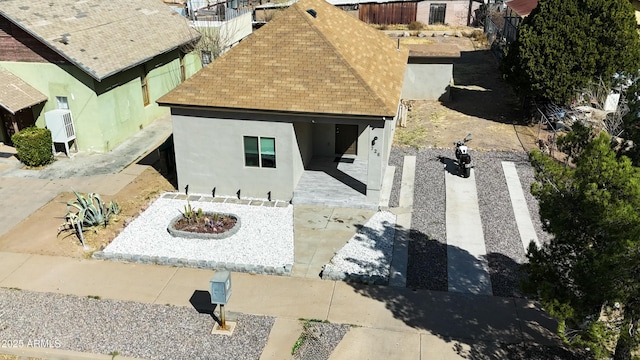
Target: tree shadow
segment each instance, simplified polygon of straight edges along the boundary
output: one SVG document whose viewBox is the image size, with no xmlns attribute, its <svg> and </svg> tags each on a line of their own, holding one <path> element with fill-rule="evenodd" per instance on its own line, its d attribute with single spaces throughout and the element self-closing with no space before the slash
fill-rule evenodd
<svg viewBox="0 0 640 360">
<path fill-rule="evenodd" d="M 504 254 L 492 253 L 479 259 L 464 249 L 442 243 L 421 232 L 395 226 L 396 235 L 409 238 L 410 259 L 412 242 L 422 241 L 427 245 L 420 247 L 430 262 L 426 268 L 431 269 L 421 276 L 433 278 L 426 282 L 427 288 L 411 287 L 412 267 L 409 258 L 408 287 L 403 288 L 348 282 L 356 293 L 383 303 L 393 316 L 415 330 L 427 332 L 451 344 L 451 349 L 463 358 L 478 359 L 512 358 L 511 354 L 521 354 L 524 348 L 533 344 L 555 348 L 562 345 L 556 334 L 557 322 L 542 310 L 539 304 L 522 297 L 504 297 L 499 295 L 517 295 L 517 286 L 519 279 L 519 264 Z M 489 275 L 493 286 L 497 288 L 496 284 L 511 283 L 509 290 L 494 291 L 494 296 L 480 295 L 475 294 L 474 285 L 485 280 Z M 457 292 L 451 291 L 448 278 L 452 260 L 458 263 L 455 282 L 460 287 Z M 497 267 L 499 271 L 486 271 L 487 262 L 490 268 Z"/>
<path fill-rule="evenodd" d="M 368 256 L 360 257 L 342 256 L 340 250 L 334 257 L 329 264 L 326 264 L 320 274 L 320 278 L 335 278 L 334 272 L 339 272 L 338 277 L 346 282 L 376 284 L 388 284 L 390 264 L 393 249 L 385 239 L 394 239 L 396 228 L 395 224 L 387 221 L 382 221 L 382 229 L 377 229 L 359 224 L 353 224 L 356 229 L 356 233 L 346 246 L 353 247 L 360 247 L 359 254 L 366 252 Z M 334 267 L 334 262 L 338 262 L 342 263 L 347 262 L 356 266 L 359 270 L 344 273 L 340 270 L 340 266 Z"/>
<path fill-rule="evenodd" d="M 515 123 L 520 123 L 525 120 L 520 108 L 520 102 L 511 89 L 502 79 L 498 66 L 498 61 L 490 50 L 461 51 L 461 56 L 454 61 L 454 84 L 451 88 L 450 95 L 439 99 L 443 104 L 450 109 L 467 115 L 497 122 L 510 124 Z"/>
</svg>

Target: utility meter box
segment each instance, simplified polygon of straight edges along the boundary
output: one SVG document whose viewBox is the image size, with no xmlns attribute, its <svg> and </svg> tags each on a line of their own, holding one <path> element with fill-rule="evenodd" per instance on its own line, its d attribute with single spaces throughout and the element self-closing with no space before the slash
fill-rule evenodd
<svg viewBox="0 0 640 360">
<path fill-rule="evenodd" d="M 231 292 L 231 280 L 229 271 L 217 271 L 210 280 L 210 288 L 211 300 L 212 304 L 225 305 L 229 299 Z"/>
</svg>

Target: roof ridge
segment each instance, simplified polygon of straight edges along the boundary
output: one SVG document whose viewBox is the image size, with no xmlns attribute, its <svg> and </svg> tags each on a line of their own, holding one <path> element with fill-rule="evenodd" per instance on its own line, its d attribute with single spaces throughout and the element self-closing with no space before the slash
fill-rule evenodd
<svg viewBox="0 0 640 360">
<path fill-rule="evenodd" d="M 293 6 L 296 10 L 310 26 L 324 41 L 332 50 L 348 67 L 358 80 L 364 87 L 370 95 L 376 102 L 380 104 L 382 108 L 387 108 L 387 104 L 385 102 L 363 77 L 353 65 L 347 59 L 331 41 L 327 38 L 323 32 L 318 29 L 318 27 L 313 24 L 312 20 L 306 16 L 307 10 L 303 9 L 299 6 L 300 2 L 296 2 Z M 326 3 L 330 6 L 334 6 L 328 2 Z M 387 110 L 395 111 L 395 109 L 389 109 Z"/>
</svg>

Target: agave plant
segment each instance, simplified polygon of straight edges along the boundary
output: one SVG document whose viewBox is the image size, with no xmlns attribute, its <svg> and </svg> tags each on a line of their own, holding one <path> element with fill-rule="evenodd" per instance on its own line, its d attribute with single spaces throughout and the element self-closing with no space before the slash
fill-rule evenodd
<svg viewBox="0 0 640 360">
<path fill-rule="evenodd" d="M 99 195 L 95 193 L 88 193 L 86 198 L 74 190 L 76 201 L 67 202 L 67 212 L 65 216 L 65 221 L 59 229 L 59 233 L 66 230 L 72 230 L 76 231 L 84 247 L 84 239 L 82 233 L 84 229 L 101 225 L 106 226 L 111 215 L 118 214 L 120 210 L 117 202 L 111 201 L 107 204 L 103 201 Z"/>
</svg>

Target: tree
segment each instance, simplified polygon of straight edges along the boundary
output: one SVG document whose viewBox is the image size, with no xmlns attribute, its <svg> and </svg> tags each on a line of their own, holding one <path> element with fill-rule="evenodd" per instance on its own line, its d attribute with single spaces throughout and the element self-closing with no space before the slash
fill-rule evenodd
<svg viewBox="0 0 640 360">
<path fill-rule="evenodd" d="M 624 127 L 624 137 L 629 140 L 633 141 L 634 146 L 625 153 L 628 157 L 630 157 L 635 166 L 640 166 L 640 81 L 637 80 L 627 89 L 626 93 L 629 110 L 623 121 Z"/>
<path fill-rule="evenodd" d="M 539 0 L 537 8 L 521 22 L 518 28 L 517 39 L 510 46 L 501 66 L 505 79 L 513 86 L 516 93 L 522 97 L 532 97 L 537 100 L 547 100 L 562 104 L 566 103 L 574 97 L 577 90 L 584 88 L 591 82 L 600 78 L 609 79 L 616 73 L 636 73 L 640 65 L 640 42 L 636 28 L 636 22 L 632 5 L 626 0 Z"/>
<path fill-rule="evenodd" d="M 565 166 L 537 151 L 531 153 L 531 160 L 536 170 L 537 183 L 532 186 L 532 193 L 539 199 L 541 219 L 545 229 L 553 235 L 553 239 L 539 249 L 531 244 L 528 254 L 529 263 L 523 267 L 528 277 L 524 284 L 524 291 L 539 297 L 546 309 L 560 321 L 559 332 L 567 341 L 589 347 L 597 357 L 606 357 L 613 351 L 618 359 L 630 359 L 631 350 L 637 343 L 635 330 L 640 323 L 640 210 L 640 169 L 633 166 L 627 156 L 618 156 L 611 148 L 609 136 L 605 132 L 595 135 L 587 131 L 582 131 L 560 143 L 563 150 L 572 149 L 574 166 Z M 619 305 L 620 318 L 616 321 L 602 321 L 601 309 L 615 309 L 614 303 Z"/>
<path fill-rule="evenodd" d="M 208 10 L 204 9 L 200 9 L 198 13 L 202 15 L 193 20 L 193 24 L 197 31 L 201 34 L 201 38 L 195 46 L 194 50 L 198 52 L 201 57 L 202 65 L 205 66 L 222 55 L 234 45 L 247 36 L 251 34 L 251 15 L 249 9 L 227 9 L 224 3 L 220 3 Z"/>
</svg>

